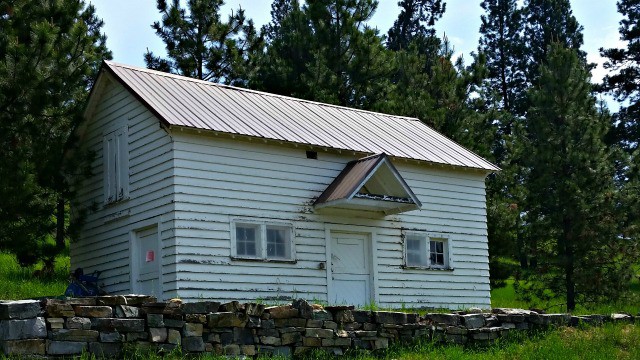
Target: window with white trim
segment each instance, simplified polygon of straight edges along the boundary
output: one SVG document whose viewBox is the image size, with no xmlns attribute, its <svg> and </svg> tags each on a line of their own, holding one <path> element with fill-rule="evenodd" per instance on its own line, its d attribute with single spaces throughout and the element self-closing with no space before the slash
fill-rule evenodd
<svg viewBox="0 0 640 360">
<path fill-rule="evenodd" d="M 104 200 L 107 205 L 128 198 L 129 194 L 128 144 L 127 131 L 127 127 L 122 127 L 105 135 L 103 139 L 104 184 Z"/>
<path fill-rule="evenodd" d="M 449 252 L 449 239 L 445 236 L 433 235 L 425 233 L 407 233 L 405 236 L 405 265 L 408 267 L 429 268 L 444 269 L 450 269 Z"/>
<path fill-rule="evenodd" d="M 292 240 L 292 235 L 293 231 L 291 226 L 279 224 L 237 221 L 232 223 L 232 256 L 244 259 L 271 260 L 277 260 L 288 261 L 294 259 Z"/>
</svg>

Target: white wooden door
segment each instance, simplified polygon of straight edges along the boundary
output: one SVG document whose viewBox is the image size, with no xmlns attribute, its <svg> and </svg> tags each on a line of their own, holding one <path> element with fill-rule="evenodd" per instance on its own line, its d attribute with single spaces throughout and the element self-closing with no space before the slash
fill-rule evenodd
<svg viewBox="0 0 640 360">
<path fill-rule="evenodd" d="M 151 295 L 156 296 L 160 301 L 162 293 L 162 289 L 160 277 L 160 270 L 161 256 L 158 235 L 158 230 L 156 226 L 141 230 L 135 232 L 133 248 L 134 252 L 134 262 L 132 265 L 136 267 L 133 273 L 133 291 L 138 294 Z"/>
<path fill-rule="evenodd" d="M 354 233 L 331 232 L 331 237 L 331 280 L 332 291 L 330 291 L 331 297 L 328 301 L 333 304 L 339 304 L 356 305 L 360 306 L 369 304 L 372 298 L 371 279 L 371 250 L 369 238 L 368 234 Z"/>
</svg>

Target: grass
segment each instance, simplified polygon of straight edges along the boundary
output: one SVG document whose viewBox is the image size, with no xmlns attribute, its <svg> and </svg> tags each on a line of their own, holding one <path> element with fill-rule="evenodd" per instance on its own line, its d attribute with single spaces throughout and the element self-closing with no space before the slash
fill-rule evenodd
<svg viewBox="0 0 640 360">
<path fill-rule="evenodd" d="M 576 315 L 597 314 L 626 313 L 634 315 L 640 314 L 640 283 L 638 279 L 634 279 L 631 284 L 631 292 L 624 297 L 613 302 L 604 304 L 578 304 L 572 313 Z M 533 307 L 542 309 L 548 312 L 567 312 L 562 299 L 557 299 L 551 303 L 563 305 L 548 308 L 542 302 L 537 302 L 529 303 L 518 298 L 513 285 L 514 280 L 507 280 L 507 285 L 502 288 L 493 289 L 491 292 L 491 300 L 492 308 L 519 308 L 528 309 Z"/>
<path fill-rule="evenodd" d="M 35 272 L 43 266 L 40 264 L 27 268 L 20 267 L 12 254 L 0 253 L 0 299 L 7 300 L 13 300 L 24 299 L 48 296 L 58 296 L 63 295 L 68 283 L 69 273 L 69 256 L 61 256 L 56 259 L 55 271 L 51 277 L 43 278 L 34 277 Z"/>
<path fill-rule="evenodd" d="M 574 359 L 640 359 L 640 327 L 628 324 L 614 324 L 610 323 L 600 327 L 578 329 L 574 328 L 563 328 L 530 334 L 514 333 L 487 346 L 470 346 L 446 345 L 425 341 L 412 345 L 396 346 L 386 350 L 373 353 L 353 351 L 346 354 L 342 359 L 349 360 L 417 360 L 421 359 L 444 360 L 454 359 L 485 360 L 504 360 L 517 359 L 521 360 Z M 178 351 L 168 354 L 160 355 L 130 348 L 123 358 L 133 360 L 142 360 L 181 359 L 185 357 Z M 303 357 L 302 360 L 326 360 L 335 359 L 334 355 L 316 352 Z M 203 360 L 222 360 L 228 358 L 209 354 L 194 356 L 188 358 Z M 281 357 L 266 357 L 260 356 L 259 359 L 286 359 Z M 92 355 L 85 354 L 82 359 L 93 359 Z"/>
<path fill-rule="evenodd" d="M 640 339 L 640 328 L 633 325 L 619 325 L 609 324 L 602 327 L 585 329 L 565 328 L 542 333 L 529 337 L 524 334 L 515 334 L 486 347 L 470 347 L 424 343 L 411 347 L 401 347 L 389 350 L 381 356 L 364 355 L 357 358 L 362 360 L 375 359 L 466 359 L 489 359 L 494 360 L 509 359 L 640 359 L 640 348 L 636 345 Z"/>
</svg>

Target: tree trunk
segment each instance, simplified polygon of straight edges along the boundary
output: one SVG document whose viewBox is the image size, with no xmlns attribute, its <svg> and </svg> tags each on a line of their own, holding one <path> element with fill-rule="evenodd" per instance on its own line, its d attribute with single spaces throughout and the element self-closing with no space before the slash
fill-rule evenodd
<svg viewBox="0 0 640 360">
<path fill-rule="evenodd" d="M 571 312 L 575 309 L 576 301 L 574 273 L 573 234 L 571 227 L 571 219 L 565 217 L 563 221 L 564 225 L 563 243 L 563 251 L 565 279 L 567 311 Z"/>
<path fill-rule="evenodd" d="M 65 201 L 63 195 L 59 195 L 57 202 L 56 219 L 56 245 L 57 253 L 60 253 L 64 249 L 65 245 Z"/>
<path fill-rule="evenodd" d="M 528 269 L 528 261 L 525 241 L 524 236 L 521 230 L 522 228 L 520 218 L 521 217 L 517 215 L 515 225 L 516 229 L 516 233 L 517 251 L 521 269 Z"/>
</svg>

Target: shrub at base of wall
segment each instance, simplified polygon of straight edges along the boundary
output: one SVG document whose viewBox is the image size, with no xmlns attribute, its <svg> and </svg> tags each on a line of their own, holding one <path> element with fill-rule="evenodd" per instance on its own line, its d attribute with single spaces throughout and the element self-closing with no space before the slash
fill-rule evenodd
<svg viewBox="0 0 640 360">
<path fill-rule="evenodd" d="M 551 326 L 575 326 L 579 324 L 601 324 L 608 321 L 633 322 L 636 318 L 626 314 L 575 316 L 564 314 L 541 314 L 531 311 L 516 309 L 495 309 L 490 312 L 434 313 L 423 315 L 399 312 L 354 310 L 353 306 L 327 306 L 312 305 L 302 299 L 286 305 L 266 307 L 261 304 L 232 302 L 223 304 L 212 301 L 191 303 L 171 302 L 157 302 L 154 297 L 129 295 L 82 298 L 10 301 L 0 301 L 0 354 L 53 356 L 76 355 L 86 352 L 102 357 L 113 358 L 122 356 L 123 349 L 134 346 L 140 349 L 169 352 L 180 346 L 184 353 L 212 352 L 218 354 L 254 356 L 258 354 L 297 355 L 313 349 L 321 349 L 338 355 L 351 348 L 372 350 L 383 349 L 394 343 L 408 343 L 422 339 L 462 344 L 493 341 L 511 331 L 547 328 Z"/>
</svg>

